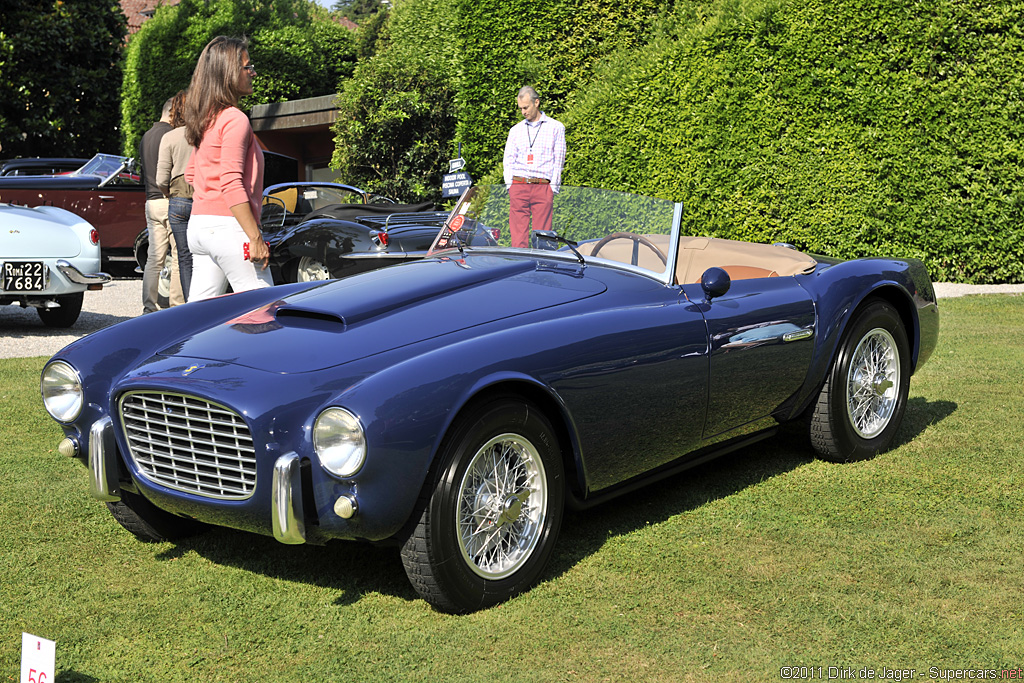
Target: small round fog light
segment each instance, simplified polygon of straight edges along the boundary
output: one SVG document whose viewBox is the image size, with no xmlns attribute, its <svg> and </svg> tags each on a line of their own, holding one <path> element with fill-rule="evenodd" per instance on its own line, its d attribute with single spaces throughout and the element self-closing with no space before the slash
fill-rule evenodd
<svg viewBox="0 0 1024 683">
<path fill-rule="evenodd" d="M 354 497 L 346 495 L 338 497 L 334 505 L 334 510 L 337 515 L 344 519 L 351 519 L 358 511 L 358 506 Z"/>
<path fill-rule="evenodd" d="M 67 437 L 62 440 L 58 446 L 58 452 L 62 455 L 68 457 L 77 457 L 79 450 L 77 442 L 70 438 Z"/>
</svg>

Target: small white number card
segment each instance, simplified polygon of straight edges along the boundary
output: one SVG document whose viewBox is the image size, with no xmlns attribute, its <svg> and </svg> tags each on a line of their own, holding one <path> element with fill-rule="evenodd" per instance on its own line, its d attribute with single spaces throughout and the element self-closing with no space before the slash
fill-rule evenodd
<svg viewBox="0 0 1024 683">
<path fill-rule="evenodd" d="M 20 683 L 53 683 L 54 679 L 55 659 L 55 642 L 26 633 L 23 633 Z"/>
</svg>

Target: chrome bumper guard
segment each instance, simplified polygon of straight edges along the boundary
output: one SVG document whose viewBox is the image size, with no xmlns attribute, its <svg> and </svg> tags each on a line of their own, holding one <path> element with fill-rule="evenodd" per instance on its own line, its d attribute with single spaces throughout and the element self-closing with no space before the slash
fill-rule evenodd
<svg viewBox="0 0 1024 683">
<path fill-rule="evenodd" d="M 87 285 L 101 285 L 109 283 L 112 279 L 110 275 L 103 273 L 87 274 L 82 272 L 68 261 L 61 259 L 56 262 L 57 269 L 73 283 Z"/>
<path fill-rule="evenodd" d="M 88 452 L 88 467 L 90 474 L 90 493 L 96 499 L 107 502 L 113 502 L 121 499 L 118 478 L 118 458 L 111 417 L 107 416 L 93 423 L 90 429 Z"/>
<path fill-rule="evenodd" d="M 293 452 L 282 455 L 276 460 L 273 471 L 272 492 L 272 517 L 273 535 L 279 542 L 287 544 L 303 544 L 306 540 L 305 524 L 302 506 L 301 477 L 301 462 L 298 455 Z"/>
</svg>

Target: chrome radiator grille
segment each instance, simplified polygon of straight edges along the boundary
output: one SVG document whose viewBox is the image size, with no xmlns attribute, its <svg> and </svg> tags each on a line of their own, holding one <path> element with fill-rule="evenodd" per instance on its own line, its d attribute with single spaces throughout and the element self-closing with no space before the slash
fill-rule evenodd
<svg viewBox="0 0 1024 683">
<path fill-rule="evenodd" d="M 131 457 L 143 474 L 152 481 L 172 489 L 217 499 L 244 499 L 252 494 L 256 481 L 256 459 L 251 435 L 245 422 L 238 414 L 222 406 L 191 396 L 173 393 L 133 392 L 124 395 L 120 401 L 121 420 Z"/>
</svg>

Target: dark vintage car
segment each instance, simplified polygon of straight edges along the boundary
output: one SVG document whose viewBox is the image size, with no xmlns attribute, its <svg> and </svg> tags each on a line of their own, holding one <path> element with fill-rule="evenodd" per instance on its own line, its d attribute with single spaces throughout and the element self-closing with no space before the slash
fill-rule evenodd
<svg viewBox="0 0 1024 683">
<path fill-rule="evenodd" d="M 274 283 L 306 282 L 338 278 L 425 256 L 448 214 L 436 211 L 432 201 L 416 204 L 398 204 L 387 198 L 371 194 L 353 186 L 331 183 L 289 183 L 269 187 L 264 193 L 261 228 L 271 251 L 271 265 Z M 491 235 L 482 231 L 468 238 L 470 242 L 493 240 Z"/>
<path fill-rule="evenodd" d="M 819 456 L 837 462 L 869 458 L 890 447 L 903 419 L 911 377 L 936 348 L 939 320 L 934 292 L 923 263 L 902 257 L 840 261 L 807 255 L 791 247 L 680 235 L 682 205 L 623 193 L 563 187 L 555 198 L 553 231 L 536 234 L 534 249 L 466 244 L 465 234 L 507 226 L 509 194 L 502 186 L 472 188 L 459 200 L 427 257 L 337 280 L 275 286 L 192 303 L 114 325 L 68 346 L 44 365 L 41 382 L 44 406 L 65 432 L 59 451 L 87 462 L 92 496 L 106 502 L 115 519 L 142 540 L 173 540 L 212 524 L 266 534 L 286 544 L 321 543 L 336 539 L 398 544 L 409 580 L 421 596 L 442 611 L 467 612 L 507 600 L 545 576 L 566 507 L 583 509 L 635 490 L 638 486 L 771 436 L 787 422 L 802 427 Z"/>
<path fill-rule="evenodd" d="M 0 176 L 34 176 L 57 175 L 72 172 L 82 167 L 88 160 L 83 158 L 42 157 L 28 157 L 4 160 L 0 160 Z"/>
<path fill-rule="evenodd" d="M 59 175 L 8 176 L 0 177 L 0 201 L 25 206 L 55 206 L 68 210 L 86 220 L 99 231 L 105 263 L 134 261 L 133 248 L 136 236 L 146 225 L 144 188 L 130 158 L 113 155 L 97 154 L 73 172 Z"/>
</svg>

